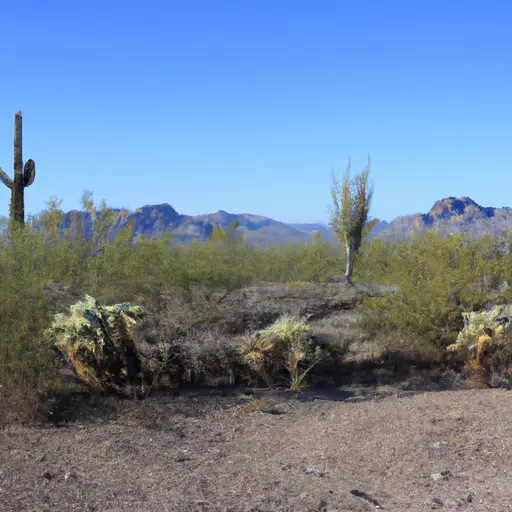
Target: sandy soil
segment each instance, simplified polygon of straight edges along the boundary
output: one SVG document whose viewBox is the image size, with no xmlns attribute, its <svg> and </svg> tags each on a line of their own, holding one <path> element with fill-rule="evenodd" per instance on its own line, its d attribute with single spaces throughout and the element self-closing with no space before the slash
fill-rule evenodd
<svg viewBox="0 0 512 512">
<path fill-rule="evenodd" d="M 100 404 L 83 407 L 76 397 L 74 420 L 38 427 L 10 427 L 0 430 L 0 509 L 4 511 L 96 511 L 100 512 L 149 511 L 365 511 L 382 509 L 391 511 L 460 510 L 501 512 L 512 509 L 512 391 L 481 390 L 406 392 L 391 387 L 369 388 L 352 387 L 338 392 L 293 394 L 288 392 L 255 393 L 211 391 L 191 392 L 175 397 L 157 397 L 141 402 L 102 400 Z"/>
</svg>

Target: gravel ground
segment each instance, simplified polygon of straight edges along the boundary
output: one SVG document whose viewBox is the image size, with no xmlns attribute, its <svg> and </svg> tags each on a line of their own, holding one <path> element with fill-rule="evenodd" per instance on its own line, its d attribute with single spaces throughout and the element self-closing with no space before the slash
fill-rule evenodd
<svg viewBox="0 0 512 512">
<path fill-rule="evenodd" d="M 40 427 L 10 427 L 0 430 L 0 511 L 96 511 L 100 512 L 231 511 L 365 511 L 382 509 L 391 511 L 462 510 L 498 512 L 512 510 L 512 392 L 501 390 L 481 390 L 405 392 L 393 387 L 367 388 L 352 387 L 327 394 L 317 393 L 205 391 L 153 398 L 142 402 L 103 400 L 95 405 L 84 405 L 73 420 Z"/>
</svg>

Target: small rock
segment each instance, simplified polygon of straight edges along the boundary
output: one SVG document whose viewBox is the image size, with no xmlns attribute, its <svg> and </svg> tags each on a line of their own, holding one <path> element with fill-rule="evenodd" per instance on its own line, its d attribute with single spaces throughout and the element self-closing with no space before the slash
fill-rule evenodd
<svg viewBox="0 0 512 512">
<path fill-rule="evenodd" d="M 292 467 L 291 463 L 285 463 L 287 464 L 282 464 L 281 466 L 281 470 L 283 470 L 283 471 L 291 469 Z"/>
<path fill-rule="evenodd" d="M 39 462 L 45 462 L 47 458 L 46 454 L 44 454 L 40 457 Z"/>
<path fill-rule="evenodd" d="M 427 505 L 432 509 L 438 509 L 442 507 L 443 507 L 443 503 L 440 499 L 436 498 L 432 498 L 432 499 L 426 502 L 426 506 Z"/>
<path fill-rule="evenodd" d="M 317 511 L 320 512 L 327 512 L 327 502 L 323 499 L 321 499 L 316 508 Z"/>
<path fill-rule="evenodd" d="M 179 455 L 175 458 L 175 462 L 185 462 L 191 459 L 190 458 L 184 455 Z"/>
<path fill-rule="evenodd" d="M 441 442 L 437 441 L 436 441 L 431 444 L 432 448 L 437 449 L 441 448 Z"/>
<path fill-rule="evenodd" d="M 64 478 L 66 481 L 70 479 L 75 479 L 77 478 L 77 474 L 73 471 L 69 471 L 65 473 Z"/>
<path fill-rule="evenodd" d="M 303 470 L 303 472 L 307 475 L 317 474 L 318 476 L 322 477 L 326 474 L 325 473 L 317 468 L 313 467 L 308 467 Z"/>
<path fill-rule="evenodd" d="M 431 474 L 431 478 L 435 481 L 444 480 L 448 479 L 449 476 L 451 476 L 451 472 L 446 470 L 439 473 L 435 473 Z"/>
<path fill-rule="evenodd" d="M 361 491 L 357 489 L 350 490 L 350 494 L 355 497 L 359 498 L 365 501 L 373 506 L 378 509 L 383 509 L 382 505 L 378 502 L 371 496 L 367 493 L 363 491 Z"/>
<path fill-rule="evenodd" d="M 50 480 L 54 477 L 53 476 L 50 472 L 51 471 L 46 471 L 42 473 L 42 477 L 48 480 Z"/>
</svg>

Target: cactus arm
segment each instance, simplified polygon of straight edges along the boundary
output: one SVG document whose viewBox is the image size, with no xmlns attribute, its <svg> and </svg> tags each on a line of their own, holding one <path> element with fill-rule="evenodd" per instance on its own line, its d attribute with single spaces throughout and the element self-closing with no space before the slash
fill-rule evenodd
<svg viewBox="0 0 512 512">
<path fill-rule="evenodd" d="M 0 168 L 0 179 L 8 188 L 12 190 L 13 182 L 13 180 L 4 172 L 2 168 Z"/>
<path fill-rule="evenodd" d="M 35 167 L 35 163 L 33 160 L 29 159 L 25 164 L 24 169 L 24 187 L 28 187 L 34 182 L 36 173 Z"/>
</svg>

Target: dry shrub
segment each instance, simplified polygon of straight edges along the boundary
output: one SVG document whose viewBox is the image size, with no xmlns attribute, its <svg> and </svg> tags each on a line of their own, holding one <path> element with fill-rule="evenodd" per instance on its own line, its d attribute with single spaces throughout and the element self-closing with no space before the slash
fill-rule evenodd
<svg viewBox="0 0 512 512">
<path fill-rule="evenodd" d="M 180 346 L 181 362 L 186 380 L 195 384 L 211 385 L 222 384 L 234 384 L 248 380 L 248 371 L 242 357 L 240 348 L 242 344 L 240 338 L 233 337 L 219 336 L 212 332 L 203 332 L 182 340 Z"/>
<path fill-rule="evenodd" d="M 240 349 L 242 342 L 239 337 L 227 336 L 215 329 L 213 320 L 218 318 L 215 302 L 211 302 L 201 293 L 179 293 L 166 297 L 152 317 L 153 321 L 142 334 L 142 338 L 147 341 L 148 349 L 154 345 L 167 347 L 168 355 L 153 386 L 158 387 L 180 386 L 190 384 L 199 384 L 234 383 L 247 378 L 247 369 L 242 360 Z"/>
</svg>

